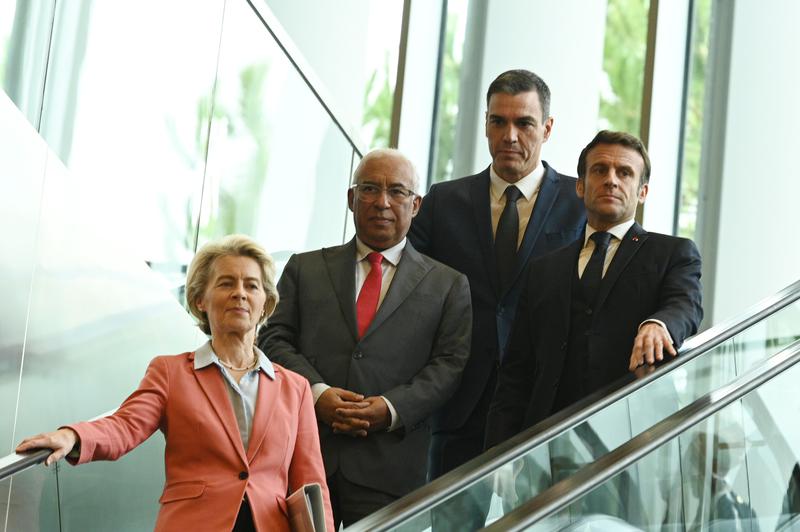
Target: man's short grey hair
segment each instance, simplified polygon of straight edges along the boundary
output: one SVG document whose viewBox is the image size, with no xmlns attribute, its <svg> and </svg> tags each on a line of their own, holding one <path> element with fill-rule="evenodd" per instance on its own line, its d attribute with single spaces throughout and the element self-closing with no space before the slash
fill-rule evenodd
<svg viewBox="0 0 800 532">
<path fill-rule="evenodd" d="M 415 167 L 411 160 L 398 150 L 393 148 L 379 148 L 370 151 L 360 161 L 353 174 L 353 184 L 358 184 L 361 172 L 366 162 L 373 159 L 386 158 L 392 158 L 399 159 L 411 169 L 412 181 L 412 191 L 419 193 L 419 177 Z"/>
</svg>

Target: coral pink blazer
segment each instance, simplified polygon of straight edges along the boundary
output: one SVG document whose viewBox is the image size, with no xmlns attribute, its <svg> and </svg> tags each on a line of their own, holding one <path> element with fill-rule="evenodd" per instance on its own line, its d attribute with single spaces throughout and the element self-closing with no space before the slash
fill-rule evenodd
<svg viewBox="0 0 800 532">
<path fill-rule="evenodd" d="M 166 438 L 165 462 L 166 484 L 159 500 L 161 506 L 155 527 L 157 531 L 213 530 L 232 530 L 243 496 L 250 501 L 255 524 L 259 531 L 289 531 L 286 502 L 287 495 L 307 483 L 318 482 L 323 490 L 328 531 L 333 531 L 333 521 L 320 446 L 312 395 L 306 379 L 275 364 L 274 382 L 261 371 L 256 409 L 248 448 L 244 449 L 224 380 L 217 366 L 213 365 L 197 370 L 193 368 L 194 353 L 157 357 L 150 364 L 138 389 L 128 397 L 114 414 L 96 421 L 69 425 L 80 436 L 80 457 L 72 463 L 78 464 L 96 460 L 115 460 L 140 444 L 159 428 Z"/>
</svg>

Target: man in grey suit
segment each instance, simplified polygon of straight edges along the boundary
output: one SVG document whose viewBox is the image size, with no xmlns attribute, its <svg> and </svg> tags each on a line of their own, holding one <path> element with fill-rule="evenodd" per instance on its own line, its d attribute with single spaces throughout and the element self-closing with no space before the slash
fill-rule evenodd
<svg viewBox="0 0 800 532">
<path fill-rule="evenodd" d="M 259 345 L 272 360 L 307 377 L 312 386 L 335 523 L 349 525 L 425 483 L 431 416 L 455 391 L 470 352 L 471 306 L 467 277 L 417 252 L 405 236 L 422 200 L 416 193 L 418 182 L 412 163 L 395 150 L 383 149 L 367 153 L 354 173 L 355 184 L 348 191 L 348 203 L 353 215 L 357 237 L 344 245 L 291 256 L 279 283 L 280 304 L 259 337 Z"/>
</svg>

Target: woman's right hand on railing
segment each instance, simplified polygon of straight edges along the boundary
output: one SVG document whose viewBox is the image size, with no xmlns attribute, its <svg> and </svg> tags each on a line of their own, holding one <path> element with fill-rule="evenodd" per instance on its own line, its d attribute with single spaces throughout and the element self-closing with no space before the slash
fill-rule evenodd
<svg viewBox="0 0 800 532">
<path fill-rule="evenodd" d="M 67 428 L 63 428 L 53 432 L 44 433 L 26 438 L 16 447 L 15 452 L 20 453 L 37 449 L 49 448 L 53 451 L 44 462 L 45 467 L 60 460 L 70 452 L 78 441 L 78 435 L 74 430 Z"/>
</svg>

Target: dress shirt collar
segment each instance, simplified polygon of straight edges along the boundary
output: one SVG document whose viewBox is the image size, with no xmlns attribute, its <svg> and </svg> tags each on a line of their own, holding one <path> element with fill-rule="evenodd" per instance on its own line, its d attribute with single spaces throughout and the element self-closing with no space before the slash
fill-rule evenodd
<svg viewBox="0 0 800 532">
<path fill-rule="evenodd" d="M 216 364 L 221 368 L 223 367 L 213 350 L 211 344 L 210 340 L 195 351 L 194 368 L 196 370 L 200 369 L 212 364 Z M 275 376 L 274 367 L 263 352 L 256 346 L 253 347 L 259 359 L 258 369 L 261 369 L 270 379 L 274 380 Z"/>
<path fill-rule="evenodd" d="M 513 184 L 518 188 L 527 201 L 530 201 L 533 196 L 540 186 L 545 170 L 541 160 L 534 170 L 529 174 Z M 511 184 L 504 180 L 495 172 L 493 165 L 490 165 L 490 172 L 491 192 L 494 199 L 497 200 L 505 193 L 505 189 Z"/>
<path fill-rule="evenodd" d="M 408 240 L 404 237 L 398 244 L 380 252 L 383 255 L 384 259 L 396 267 L 400 260 L 407 241 Z M 368 254 L 377 250 L 374 250 L 365 244 L 356 236 L 356 262 L 359 262 L 365 259 Z"/>
<path fill-rule="evenodd" d="M 625 235 L 635 222 L 635 219 L 631 219 L 606 230 L 619 241 L 621 241 Z M 585 234 L 584 247 L 586 246 L 591 235 L 598 231 L 587 223 Z"/>
</svg>

